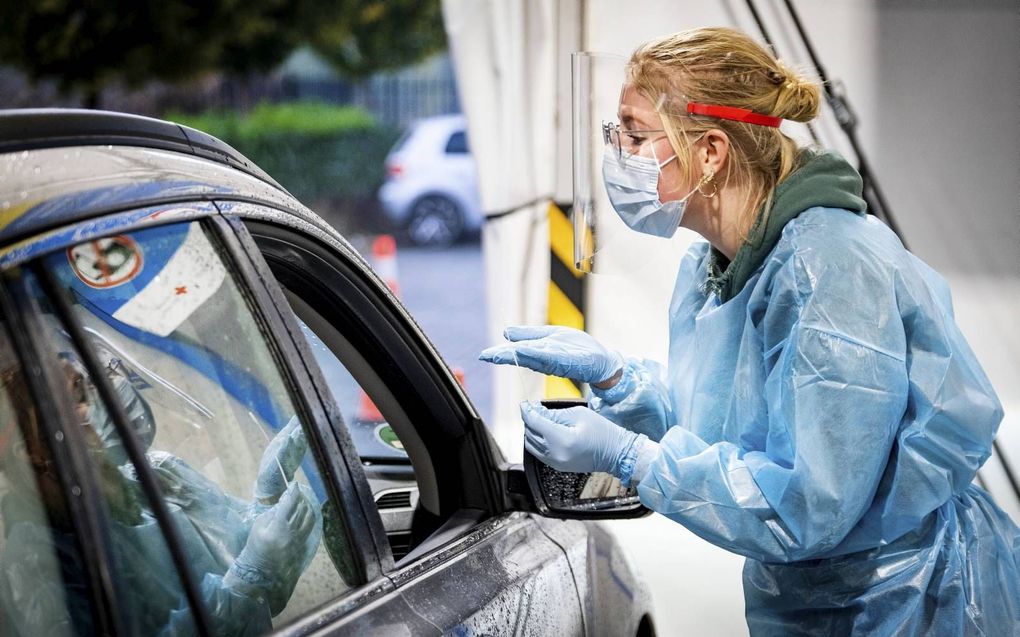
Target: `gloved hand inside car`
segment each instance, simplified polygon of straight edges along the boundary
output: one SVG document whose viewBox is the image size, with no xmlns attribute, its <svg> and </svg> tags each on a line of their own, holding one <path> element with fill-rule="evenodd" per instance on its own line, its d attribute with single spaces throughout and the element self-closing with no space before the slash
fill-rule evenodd
<svg viewBox="0 0 1020 637">
<path fill-rule="evenodd" d="M 619 353 L 609 350 L 587 333 L 577 329 L 560 326 L 513 326 L 506 328 L 504 335 L 510 343 L 487 348 L 480 354 L 480 360 L 498 364 L 511 364 L 523 366 L 541 373 L 593 384 L 601 383 L 611 379 L 622 369 L 625 361 Z"/>
<path fill-rule="evenodd" d="M 301 574 L 307 565 L 321 537 L 321 515 L 312 500 L 310 490 L 293 482 L 285 491 L 277 503 L 256 517 L 244 547 L 228 570 L 224 580 L 226 586 L 241 589 L 252 595 L 263 595 L 274 617 L 285 607 Z"/>
<path fill-rule="evenodd" d="M 562 471 L 582 473 L 601 471 L 610 473 L 625 481 L 630 480 L 638 450 L 633 448 L 639 438 L 638 434 L 626 430 L 586 407 L 575 407 L 551 410 L 538 403 L 524 402 L 521 406 L 522 418 L 525 424 L 525 448 L 538 459 L 553 468 Z"/>
<path fill-rule="evenodd" d="M 274 504 L 287 487 L 303 459 L 307 449 L 307 441 L 297 416 L 293 416 L 286 425 L 274 436 L 265 450 L 261 459 L 257 478 L 254 488 L 254 495 L 260 504 Z"/>
</svg>

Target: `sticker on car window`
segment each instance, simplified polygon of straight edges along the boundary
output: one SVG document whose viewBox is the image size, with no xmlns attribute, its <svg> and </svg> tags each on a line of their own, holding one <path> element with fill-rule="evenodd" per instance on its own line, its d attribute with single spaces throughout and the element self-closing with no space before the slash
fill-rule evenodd
<svg viewBox="0 0 1020 637">
<path fill-rule="evenodd" d="M 133 279 L 140 273 L 143 266 L 143 251 L 131 237 L 123 235 L 116 236 L 98 239 L 73 246 L 67 250 L 67 257 L 73 272 L 77 278 L 90 287 L 99 289 L 115 287 Z"/>
<path fill-rule="evenodd" d="M 375 434 L 382 443 L 390 447 L 401 451 L 405 450 L 403 445 L 390 425 L 384 423 L 375 429 Z"/>
<path fill-rule="evenodd" d="M 216 251 L 198 223 L 191 223 L 183 240 L 166 263 L 137 294 L 131 297 L 112 314 L 114 318 L 129 325 L 162 336 L 169 335 L 210 298 L 219 288 L 226 276 L 226 270 Z"/>
</svg>

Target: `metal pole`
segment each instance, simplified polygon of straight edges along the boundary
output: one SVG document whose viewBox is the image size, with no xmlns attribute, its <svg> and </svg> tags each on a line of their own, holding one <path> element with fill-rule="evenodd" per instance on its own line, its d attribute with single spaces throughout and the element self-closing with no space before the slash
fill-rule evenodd
<svg viewBox="0 0 1020 637">
<path fill-rule="evenodd" d="M 831 83 L 823 67 L 791 0 L 784 0 L 785 5 L 822 84 L 823 91 L 828 104 L 833 111 L 840 127 L 845 133 L 858 160 L 858 171 L 861 175 L 864 183 L 864 197 L 869 209 L 889 226 L 903 242 L 903 236 L 898 225 L 889 213 L 889 206 L 875 178 L 856 136 L 856 117 L 851 109 L 841 86 Z"/>
</svg>

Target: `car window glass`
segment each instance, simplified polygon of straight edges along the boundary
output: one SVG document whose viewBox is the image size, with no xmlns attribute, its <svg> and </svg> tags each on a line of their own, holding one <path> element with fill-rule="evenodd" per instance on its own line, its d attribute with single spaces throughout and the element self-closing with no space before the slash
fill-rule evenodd
<svg viewBox="0 0 1020 637">
<path fill-rule="evenodd" d="M 70 294 L 73 310 L 146 451 L 146 455 L 177 523 L 212 619 L 225 634 L 257 632 L 281 624 L 340 595 L 358 582 L 343 524 L 328 497 L 313 455 L 307 451 L 306 424 L 300 420 L 276 361 L 241 290 L 206 230 L 197 222 L 167 225 L 85 243 L 46 257 L 43 264 Z M 108 459 L 127 477 L 132 474 L 107 412 L 94 394 L 95 383 L 74 359 L 60 326 L 44 311 L 44 319 L 53 321 L 49 336 L 63 360 L 85 376 L 83 394 L 78 398 Z M 139 579 L 168 579 L 171 571 L 126 564 L 125 569 L 139 569 Z M 168 602 L 156 609 L 144 607 L 153 626 L 162 622 Z M 150 557 L 139 553 L 137 563 L 144 564 Z M 128 517 L 127 524 L 134 528 L 137 517 Z"/>
<path fill-rule="evenodd" d="M 167 627 L 172 634 L 189 634 L 197 630 L 167 545 L 134 471 L 134 467 L 127 460 L 123 441 L 115 430 L 93 381 L 73 345 L 55 325 L 50 309 L 41 298 L 53 344 L 57 345 L 62 380 L 73 404 L 90 460 L 96 472 L 99 494 L 102 498 L 109 524 L 116 595 L 126 630 L 133 634 L 155 634 Z M 183 536 L 189 561 L 198 571 L 212 570 L 205 561 L 207 551 L 199 555 L 196 525 L 183 524 L 182 508 L 173 506 L 170 511 Z M 147 440 L 153 429 L 153 415 L 147 404 L 133 395 L 126 400 L 128 415 L 141 439 Z M 108 376 L 118 394 L 126 397 L 133 389 L 123 376 L 111 370 Z"/>
<path fill-rule="evenodd" d="M 451 135 L 447 143 L 445 151 L 448 154 L 464 154 L 469 152 L 467 143 L 466 134 L 464 131 L 457 131 Z"/>
<path fill-rule="evenodd" d="M 54 635 L 92 634 L 93 628 L 88 599 L 88 579 L 75 538 L 49 448 L 45 442 L 20 364 L 15 358 L 4 326 L 0 325 L 0 473 L 0 527 L 2 531 L 0 546 L 0 624 L 3 634 L 24 635 Z"/>
<path fill-rule="evenodd" d="M 329 340 L 340 353 L 346 352 L 349 362 L 353 355 L 344 345 L 336 342 L 341 336 L 327 325 L 319 322 L 317 333 L 298 317 L 299 325 L 333 395 L 359 455 L 395 559 L 399 559 L 410 550 L 413 517 L 419 498 L 419 491 L 411 464 L 402 442 L 370 396 L 332 349 L 322 339 Z M 298 308 L 307 318 L 309 309 Z"/>
</svg>

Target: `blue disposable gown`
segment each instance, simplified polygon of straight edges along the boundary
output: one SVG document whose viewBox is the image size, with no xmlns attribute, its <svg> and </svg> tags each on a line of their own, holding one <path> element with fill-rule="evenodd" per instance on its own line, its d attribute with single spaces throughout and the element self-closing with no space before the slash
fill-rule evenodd
<svg viewBox="0 0 1020 637">
<path fill-rule="evenodd" d="M 717 545 L 748 557 L 743 571 L 747 621 L 753 634 L 873 634 L 1020 635 L 1020 531 L 982 490 L 970 484 L 989 452 L 1003 412 L 992 387 L 954 321 L 948 287 L 933 270 L 905 250 L 893 232 L 872 217 L 831 208 L 812 208 L 787 223 L 775 248 L 737 295 L 725 303 L 705 290 L 710 245 L 697 243 L 683 259 L 670 308 L 669 366 L 629 359 L 621 384 L 592 398 L 592 407 L 612 420 L 661 442 L 638 489 L 642 502 Z"/>
<path fill-rule="evenodd" d="M 213 634 L 242 637 L 263 634 L 272 629 L 272 615 L 281 611 L 273 603 L 285 603 L 316 552 L 322 533 L 321 510 L 314 504 L 315 526 L 306 539 L 279 543 L 278 550 L 288 553 L 287 568 L 266 573 L 266 592 L 245 590 L 229 585 L 223 576 L 245 546 L 254 518 L 272 506 L 246 502 L 222 492 L 214 482 L 171 453 L 155 451 L 146 455 L 165 495 L 168 512 L 179 533 L 186 558 L 198 583 L 198 592 L 207 609 Z M 0 635 L 59 635 L 92 633 L 86 574 L 73 535 L 44 525 L 45 514 L 34 490 L 21 486 L 16 495 L 4 499 L 5 536 L 0 561 L 0 605 L 6 614 L 0 628 Z M 146 509 L 137 523 L 129 525 L 112 520 L 109 526 L 127 633 L 171 637 L 196 634 L 195 622 L 162 533 L 153 515 Z M 299 483 L 302 495 L 311 503 L 316 502 L 311 488 Z"/>
</svg>

